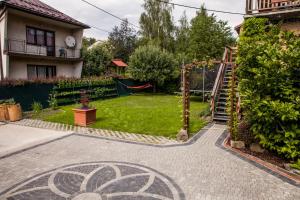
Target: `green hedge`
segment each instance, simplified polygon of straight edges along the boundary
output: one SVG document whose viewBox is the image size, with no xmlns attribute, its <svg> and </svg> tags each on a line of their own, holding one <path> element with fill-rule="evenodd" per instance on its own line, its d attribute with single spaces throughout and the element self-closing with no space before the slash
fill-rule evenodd
<svg viewBox="0 0 300 200">
<path fill-rule="evenodd" d="M 117 97 L 118 95 L 116 83 L 113 79 L 109 78 L 100 78 L 78 79 L 63 79 L 60 78 L 56 79 L 51 79 L 29 80 L 8 80 L 0 81 L 0 100 L 8 99 L 13 98 L 16 102 L 21 104 L 23 111 L 30 111 L 33 103 L 38 102 L 42 104 L 43 108 L 48 108 L 50 95 L 54 94 L 55 97 L 60 105 L 70 104 L 79 102 L 80 96 L 80 90 L 87 90 L 90 96 L 91 100 L 95 100 L 104 98 Z"/>
<path fill-rule="evenodd" d="M 91 100 L 96 100 L 105 98 L 109 98 L 118 96 L 118 93 L 116 83 L 113 79 L 109 78 L 109 79 L 90 78 L 88 79 L 81 79 L 79 80 L 75 79 L 63 80 L 59 81 L 55 87 L 53 89 L 52 93 L 53 95 L 57 100 L 58 105 L 64 105 L 68 104 L 77 103 L 80 101 L 80 93 L 82 90 L 86 91 L 89 96 L 90 101 Z"/>
<path fill-rule="evenodd" d="M 239 90 L 242 100 L 242 106 L 246 119 L 251 123 L 251 131 L 264 147 L 285 157 L 291 159 L 296 159 L 300 157 L 300 95 L 299 78 L 300 56 L 300 38 L 289 32 L 285 32 L 281 31 L 279 26 L 271 23 L 268 19 L 258 18 L 251 18 L 246 20 L 243 26 L 243 31 L 239 39 L 238 66 Z"/>
</svg>

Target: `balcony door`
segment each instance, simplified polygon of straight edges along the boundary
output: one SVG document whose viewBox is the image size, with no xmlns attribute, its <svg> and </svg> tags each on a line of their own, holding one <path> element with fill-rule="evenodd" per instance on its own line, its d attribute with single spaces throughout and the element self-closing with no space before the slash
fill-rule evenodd
<svg viewBox="0 0 300 200">
<path fill-rule="evenodd" d="M 54 56 L 55 56 L 55 34 L 53 31 L 49 31 L 35 28 L 29 27 L 27 27 L 27 44 L 32 45 L 39 46 L 40 48 L 40 50 L 36 52 L 39 55 Z M 42 51 L 41 48 L 46 48 L 46 52 Z"/>
<path fill-rule="evenodd" d="M 54 32 L 48 32 L 47 30 L 46 35 L 46 42 L 47 52 L 47 56 L 55 56 L 55 37 Z"/>
</svg>

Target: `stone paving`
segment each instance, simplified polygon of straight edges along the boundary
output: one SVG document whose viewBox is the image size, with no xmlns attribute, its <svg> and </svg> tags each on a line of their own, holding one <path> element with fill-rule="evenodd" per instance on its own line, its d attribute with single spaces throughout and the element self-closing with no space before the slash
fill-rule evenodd
<svg viewBox="0 0 300 200">
<path fill-rule="evenodd" d="M 220 148 L 216 143 L 223 135 L 226 126 L 215 124 L 194 143 L 174 146 L 155 146 L 108 140 L 100 138 L 74 134 L 62 139 L 4 158 L 0 160 L 0 200 L 25 199 L 49 199 L 54 200 L 58 199 L 85 200 L 93 199 L 97 200 L 198 200 L 217 199 L 224 200 L 293 200 L 300 199 L 300 190 L 299 186 L 292 185 L 277 177 L 243 160 Z"/>
<path fill-rule="evenodd" d="M 29 119 L 25 119 L 20 121 L 11 123 L 11 124 L 25 126 L 40 128 L 61 131 L 73 131 L 80 134 L 85 134 L 105 137 L 108 138 L 116 139 L 146 143 L 163 145 L 168 144 L 177 144 L 181 143 L 173 139 L 170 139 L 165 137 L 155 136 L 140 134 L 136 134 L 117 131 L 106 130 L 100 129 L 87 128 L 83 127 L 69 125 L 57 123 L 47 122 L 40 120 Z"/>
</svg>

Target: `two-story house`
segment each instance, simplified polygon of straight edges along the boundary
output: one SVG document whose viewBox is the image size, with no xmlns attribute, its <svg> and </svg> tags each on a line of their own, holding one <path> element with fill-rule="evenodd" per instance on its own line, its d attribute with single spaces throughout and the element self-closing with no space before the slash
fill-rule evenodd
<svg viewBox="0 0 300 200">
<path fill-rule="evenodd" d="M 41 78 L 64 77 L 81 77 L 83 61 L 81 55 L 82 39 L 84 30 L 90 27 L 78 21 L 38 0 L 2 0 L 0 3 L 0 67 L 0 79 L 32 79 Z"/>
</svg>

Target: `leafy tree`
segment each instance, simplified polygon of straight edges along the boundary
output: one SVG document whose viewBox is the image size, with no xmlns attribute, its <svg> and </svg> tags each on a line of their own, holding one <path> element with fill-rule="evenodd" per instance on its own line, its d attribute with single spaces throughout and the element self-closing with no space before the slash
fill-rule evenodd
<svg viewBox="0 0 300 200">
<path fill-rule="evenodd" d="M 295 159 L 300 158 L 300 89 L 299 85 L 300 53 L 300 39 L 292 33 L 281 31 L 278 25 L 270 24 L 269 19 L 259 18 L 249 18 L 244 24 L 239 43 L 238 60 L 238 69 L 239 89 L 242 100 L 242 106 L 246 118 L 250 123 L 252 132 L 264 147 L 281 155 L 287 158 Z"/>
<path fill-rule="evenodd" d="M 111 61 L 113 57 L 109 49 L 108 49 L 106 44 L 100 44 L 89 50 L 85 51 L 83 56 L 84 60 L 83 71 L 83 76 L 98 76 L 103 75 L 103 74 L 105 71 L 107 66 Z"/>
<path fill-rule="evenodd" d="M 213 58 L 220 58 L 224 52 L 224 48 L 226 45 L 230 45 L 235 41 L 232 35 L 231 28 L 227 24 L 227 22 L 222 21 L 218 21 L 214 14 L 210 15 L 206 11 L 204 6 L 202 6 L 200 11 L 198 12 L 196 17 L 191 20 L 190 43 L 190 47 L 188 48 L 190 57 L 194 59 L 201 60 L 205 60 Z"/>
<path fill-rule="evenodd" d="M 166 81 L 178 76 L 178 70 L 176 70 L 177 66 L 173 55 L 165 51 L 162 51 L 159 47 L 151 45 L 143 46 L 138 48 L 133 54 L 130 58 L 129 67 L 128 71 L 133 79 L 141 81 L 148 81 L 152 83 L 154 87 L 153 90 L 155 93 L 157 85 L 163 85 Z"/>
<path fill-rule="evenodd" d="M 114 57 L 123 59 L 125 62 L 129 62 L 129 57 L 133 52 L 136 46 L 137 41 L 137 37 L 136 32 L 134 29 L 129 26 L 128 20 L 126 20 L 121 23 L 120 27 L 116 26 L 115 26 L 113 30 L 109 35 L 108 40 L 111 45 L 112 45 L 113 49 L 112 49 Z"/>
<path fill-rule="evenodd" d="M 175 50 L 176 48 L 176 53 L 180 54 L 181 53 L 185 53 L 189 46 L 189 41 L 190 33 L 189 35 L 190 30 L 190 26 L 189 22 L 187 18 L 186 12 L 184 12 L 179 21 L 179 25 L 180 26 L 176 27 L 176 45 Z"/>
<path fill-rule="evenodd" d="M 86 49 L 97 41 L 95 38 L 83 37 L 82 41 L 82 45 L 83 49 Z"/>
<path fill-rule="evenodd" d="M 175 28 L 172 16 L 173 7 L 166 3 L 155 0 L 145 0 L 143 5 L 145 12 L 141 14 L 140 21 L 140 28 L 141 28 L 140 32 L 142 36 L 142 40 L 146 43 L 151 43 L 159 46 L 163 49 L 166 49 L 172 52 L 174 51 L 174 34 Z M 166 0 L 167 3 L 171 0 Z"/>
</svg>

